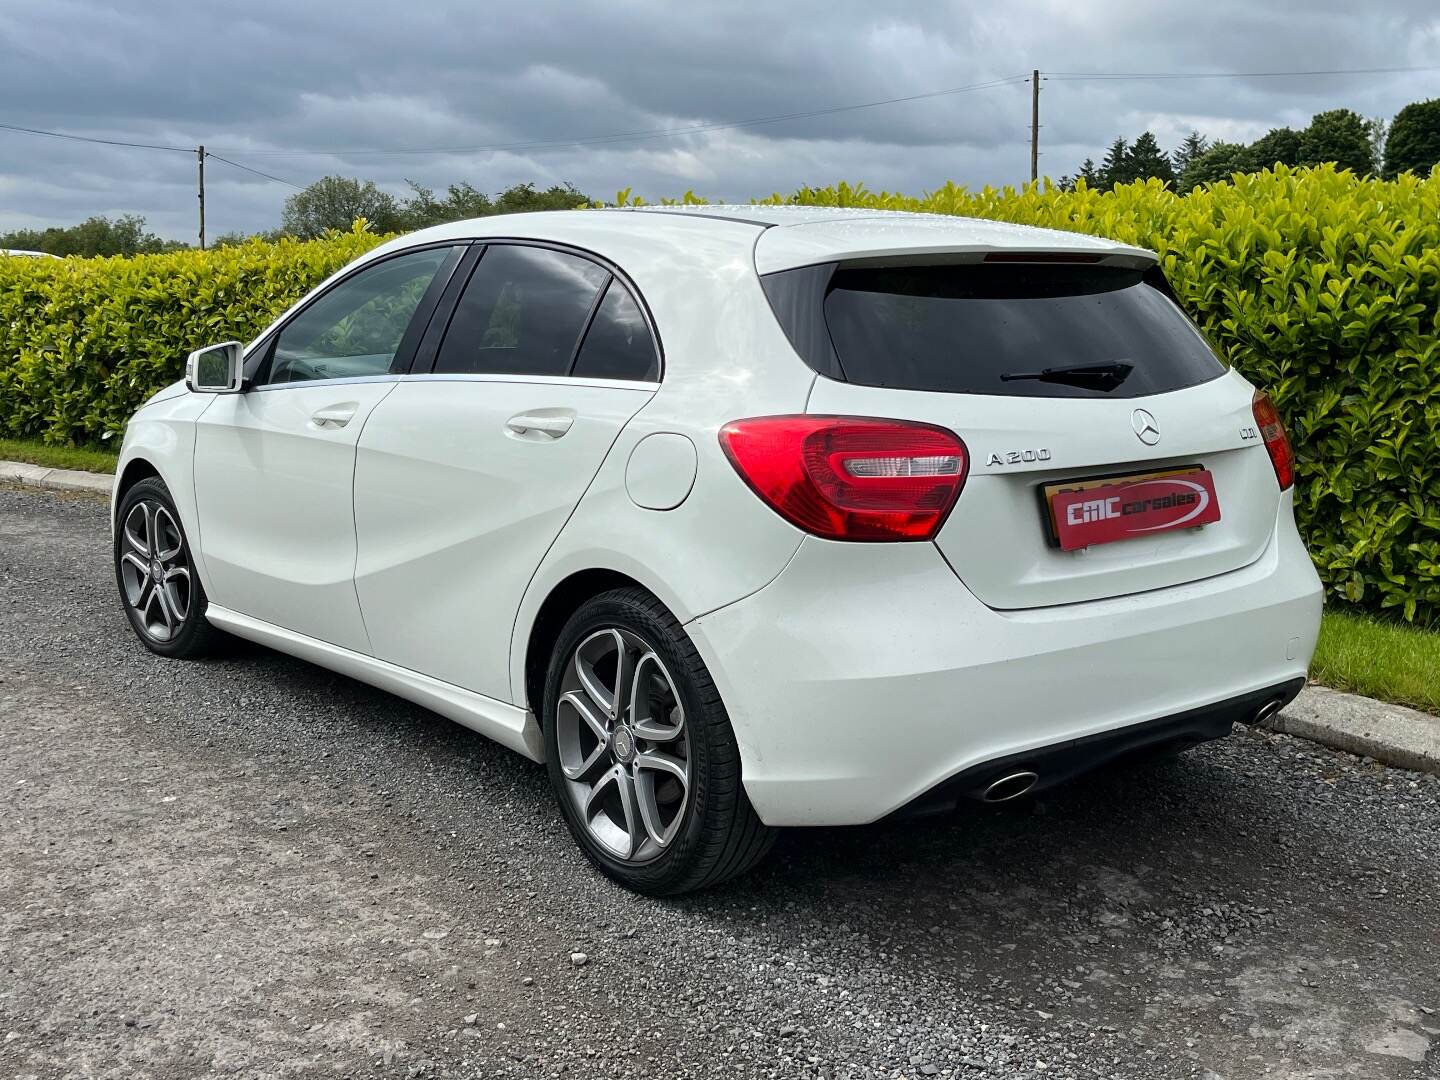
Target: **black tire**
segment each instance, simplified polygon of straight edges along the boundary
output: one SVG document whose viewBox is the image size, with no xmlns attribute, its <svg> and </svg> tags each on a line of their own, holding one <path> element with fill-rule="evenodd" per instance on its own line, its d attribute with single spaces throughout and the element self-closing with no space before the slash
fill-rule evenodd
<svg viewBox="0 0 1440 1080">
<path fill-rule="evenodd" d="M 761 823 L 743 790 L 738 749 L 723 701 L 693 644 L 671 612 L 649 592 L 637 587 L 606 592 L 587 601 L 565 624 L 553 649 L 545 685 L 543 721 L 549 776 L 565 819 L 578 845 L 601 872 L 636 892 L 653 896 L 674 895 L 712 886 L 749 870 L 768 853 L 777 832 Z M 682 710 L 688 783 L 670 827 L 675 831 L 664 847 L 644 860 L 619 858 L 597 838 L 578 804 L 584 783 L 568 780 L 562 767 L 558 727 L 563 684 L 575 668 L 576 650 L 613 629 L 653 651 L 665 681 L 652 678 Z M 680 742 L 652 743 L 642 735 L 634 743 L 638 759 L 645 750 L 678 748 Z M 602 772 L 625 767 L 623 752 L 612 749 L 610 758 L 597 763 Z M 633 708 L 628 723 L 636 723 Z"/>
<path fill-rule="evenodd" d="M 122 496 L 115 522 L 113 553 L 117 585 L 122 607 L 137 637 L 150 651 L 165 657 L 189 659 L 208 655 L 224 636 L 204 618 L 207 601 L 179 514 L 165 484 L 155 476 L 134 483 Z M 147 560 L 158 570 L 148 577 L 141 575 L 137 563 Z M 167 581 L 163 591 L 155 586 L 161 579 Z M 138 535 L 145 529 L 152 530 L 144 538 Z M 165 524 L 152 527 L 148 523 L 157 521 Z M 173 550 L 173 555 L 155 559 Z M 157 507 L 165 516 L 157 517 Z"/>
</svg>

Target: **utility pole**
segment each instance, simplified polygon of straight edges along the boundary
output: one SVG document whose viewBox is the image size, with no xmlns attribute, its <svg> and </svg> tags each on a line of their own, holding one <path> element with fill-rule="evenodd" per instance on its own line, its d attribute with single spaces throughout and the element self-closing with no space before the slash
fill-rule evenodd
<svg viewBox="0 0 1440 1080">
<path fill-rule="evenodd" d="M 1038 181 L 1039 133 L 1039 114 L 1040 72 L 1035 68 L 1032 72 L 1032 111 L 1030 169 L 1030 178 L 1032 183 Z"/>
<path fill-rule="evenodd" d="M 206 242 L 205 231 L 205 149 L 203 145 L 197 146 L 198 173 L 199 225 L 199 248 L 204 251 Z"/>
</svg>

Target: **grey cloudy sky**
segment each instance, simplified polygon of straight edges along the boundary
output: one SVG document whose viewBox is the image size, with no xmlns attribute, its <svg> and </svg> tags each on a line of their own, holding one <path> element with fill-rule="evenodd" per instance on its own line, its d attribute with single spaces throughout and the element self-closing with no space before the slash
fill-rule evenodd
<svg viewBox="0 0 1440 1080">
<path fill-rule="evenodd" d="M 1020 182 L 1028 176 L 1029 87 L 1024 83 L 743 128 L 649 138 L 476 152 L 385 154 L 350 152 L 546 142 L 718 124 L 974 85 L 1042 69 L 1049 72 L 1252 72 L 1440 65 L 1440 6 L 1433 2 L 1011 0 L 1007 3 L 743 0 L 717 5 L 610 0 L 606 3 L 257 0 L 219 4 L 199 0 L 0 0 L 0 123 L 175 146 L 203 143 L 226 156 L 301 185 L 333 173 L 369 178 L 400 194 L 408 177 L 437 188 L 462 179 L 491 192 L 527 179 L 542 186 L 566 180 L 601 198 L 627 185 L 651 199 L 685 192 L 736 199 L 843 180 L 914 194 L 950 179 L 971 186 Z M 1211 136 L 1248 140 L 1278 125 L 1303 126 L 1314 112 L 1340 106 L 1387 118 L 1409 101 L 1440 96 L 1440 71 L 1339 77 L 1046 82 L 1042 95 L 1042 172 L 1059 177 L 1114 138 L 1150 128 L 1169 149 L 1193 126 Z M 72 223 L 92 214 L 140 213 L 163 235 L 192 240 L 196 213 L 194 156 L 74 143 L 0 130 L 0 228 Z M 209 233 L 273 228 L 292 189 L 211 161 L 207 186 Z"/>
</svg>

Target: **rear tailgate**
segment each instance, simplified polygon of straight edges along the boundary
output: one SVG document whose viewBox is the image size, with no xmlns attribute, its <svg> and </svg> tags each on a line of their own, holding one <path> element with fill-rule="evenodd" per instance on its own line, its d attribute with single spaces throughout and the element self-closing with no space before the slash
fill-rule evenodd
<svg viewBox="0 0 1440 1080">
<path fill-rule="evenodd" d="M 1194 387 L 1155 396 L 1112 400 L 988 396 L 895 390 L 819 379 L 807 411 L 915 420 L 946 426 L 961 436 L 970 452 L 970 473 L 964 488 L 936 542 L 958 576 L 983 604 L 998 609 L 1029 608 L 1086 601 L 1165 587 L 1238 569 L 1260 557 L 1273 531 L 1281 493 L 1261 442 L 1241 436 L 1254 426 L 1251 386 L 1232 373 Z M 1066 551 L 1061 549 L 1045 506 L 1044 489 L 1051 484 L 1195 467 L 1210 471 L 1221 519 L 1202 527 L 1168 531 Z M 1136 432 L 1136 410 L 1146 411 L 1160 437 L 1151 447 Z"/>
<path fill-rule="evenodd" d="M 806 407 L 811 412 L 917 421 L 952 429 L 969 450 L 969 478 L 935 540 L 957 574 L 984 604 L 1002 609 L 1043 607 L 1124 595 L 1192 581 L 1237 569 L 1259 558 L 1273 532 L 1281 492 L 1253 412 L 1253 387 L 1225 367 L 1178 306 L 1162 274 L 1140 255 L 995 251 L 853 260 L 781 271 L 763 277 L 773 308 L 800 355 L 821 374 Z"/>
</svg>

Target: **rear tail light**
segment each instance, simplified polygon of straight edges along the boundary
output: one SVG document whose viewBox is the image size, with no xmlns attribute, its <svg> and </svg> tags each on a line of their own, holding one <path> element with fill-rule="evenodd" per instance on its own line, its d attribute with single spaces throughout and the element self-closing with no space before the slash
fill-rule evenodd
<svg viewBox="0 0 1440 1080">
<path fill-rule="evenodd" d="M 1294 459 L 1291 447 L 1279 414 L 1268 394 L 1262 391 L 1256 391 L 1252 404 L 1253 414 L 1271 461 L 1280 487 L 1282 491 L 1291 487 L 1294 481 Z"/>
<path fill-rule="evenodd" d="M 963 487 L 968 467 L 967 449 L 957 435 L 943 428 L 905 421 L 833 416 L 791 415 L 737 420 L 721 428 L 720 444 L 738 473 L 767 504 L 799 528 L 825 538 L 855 541 L 929 540 L 937 533 Z"/>
</svg>

